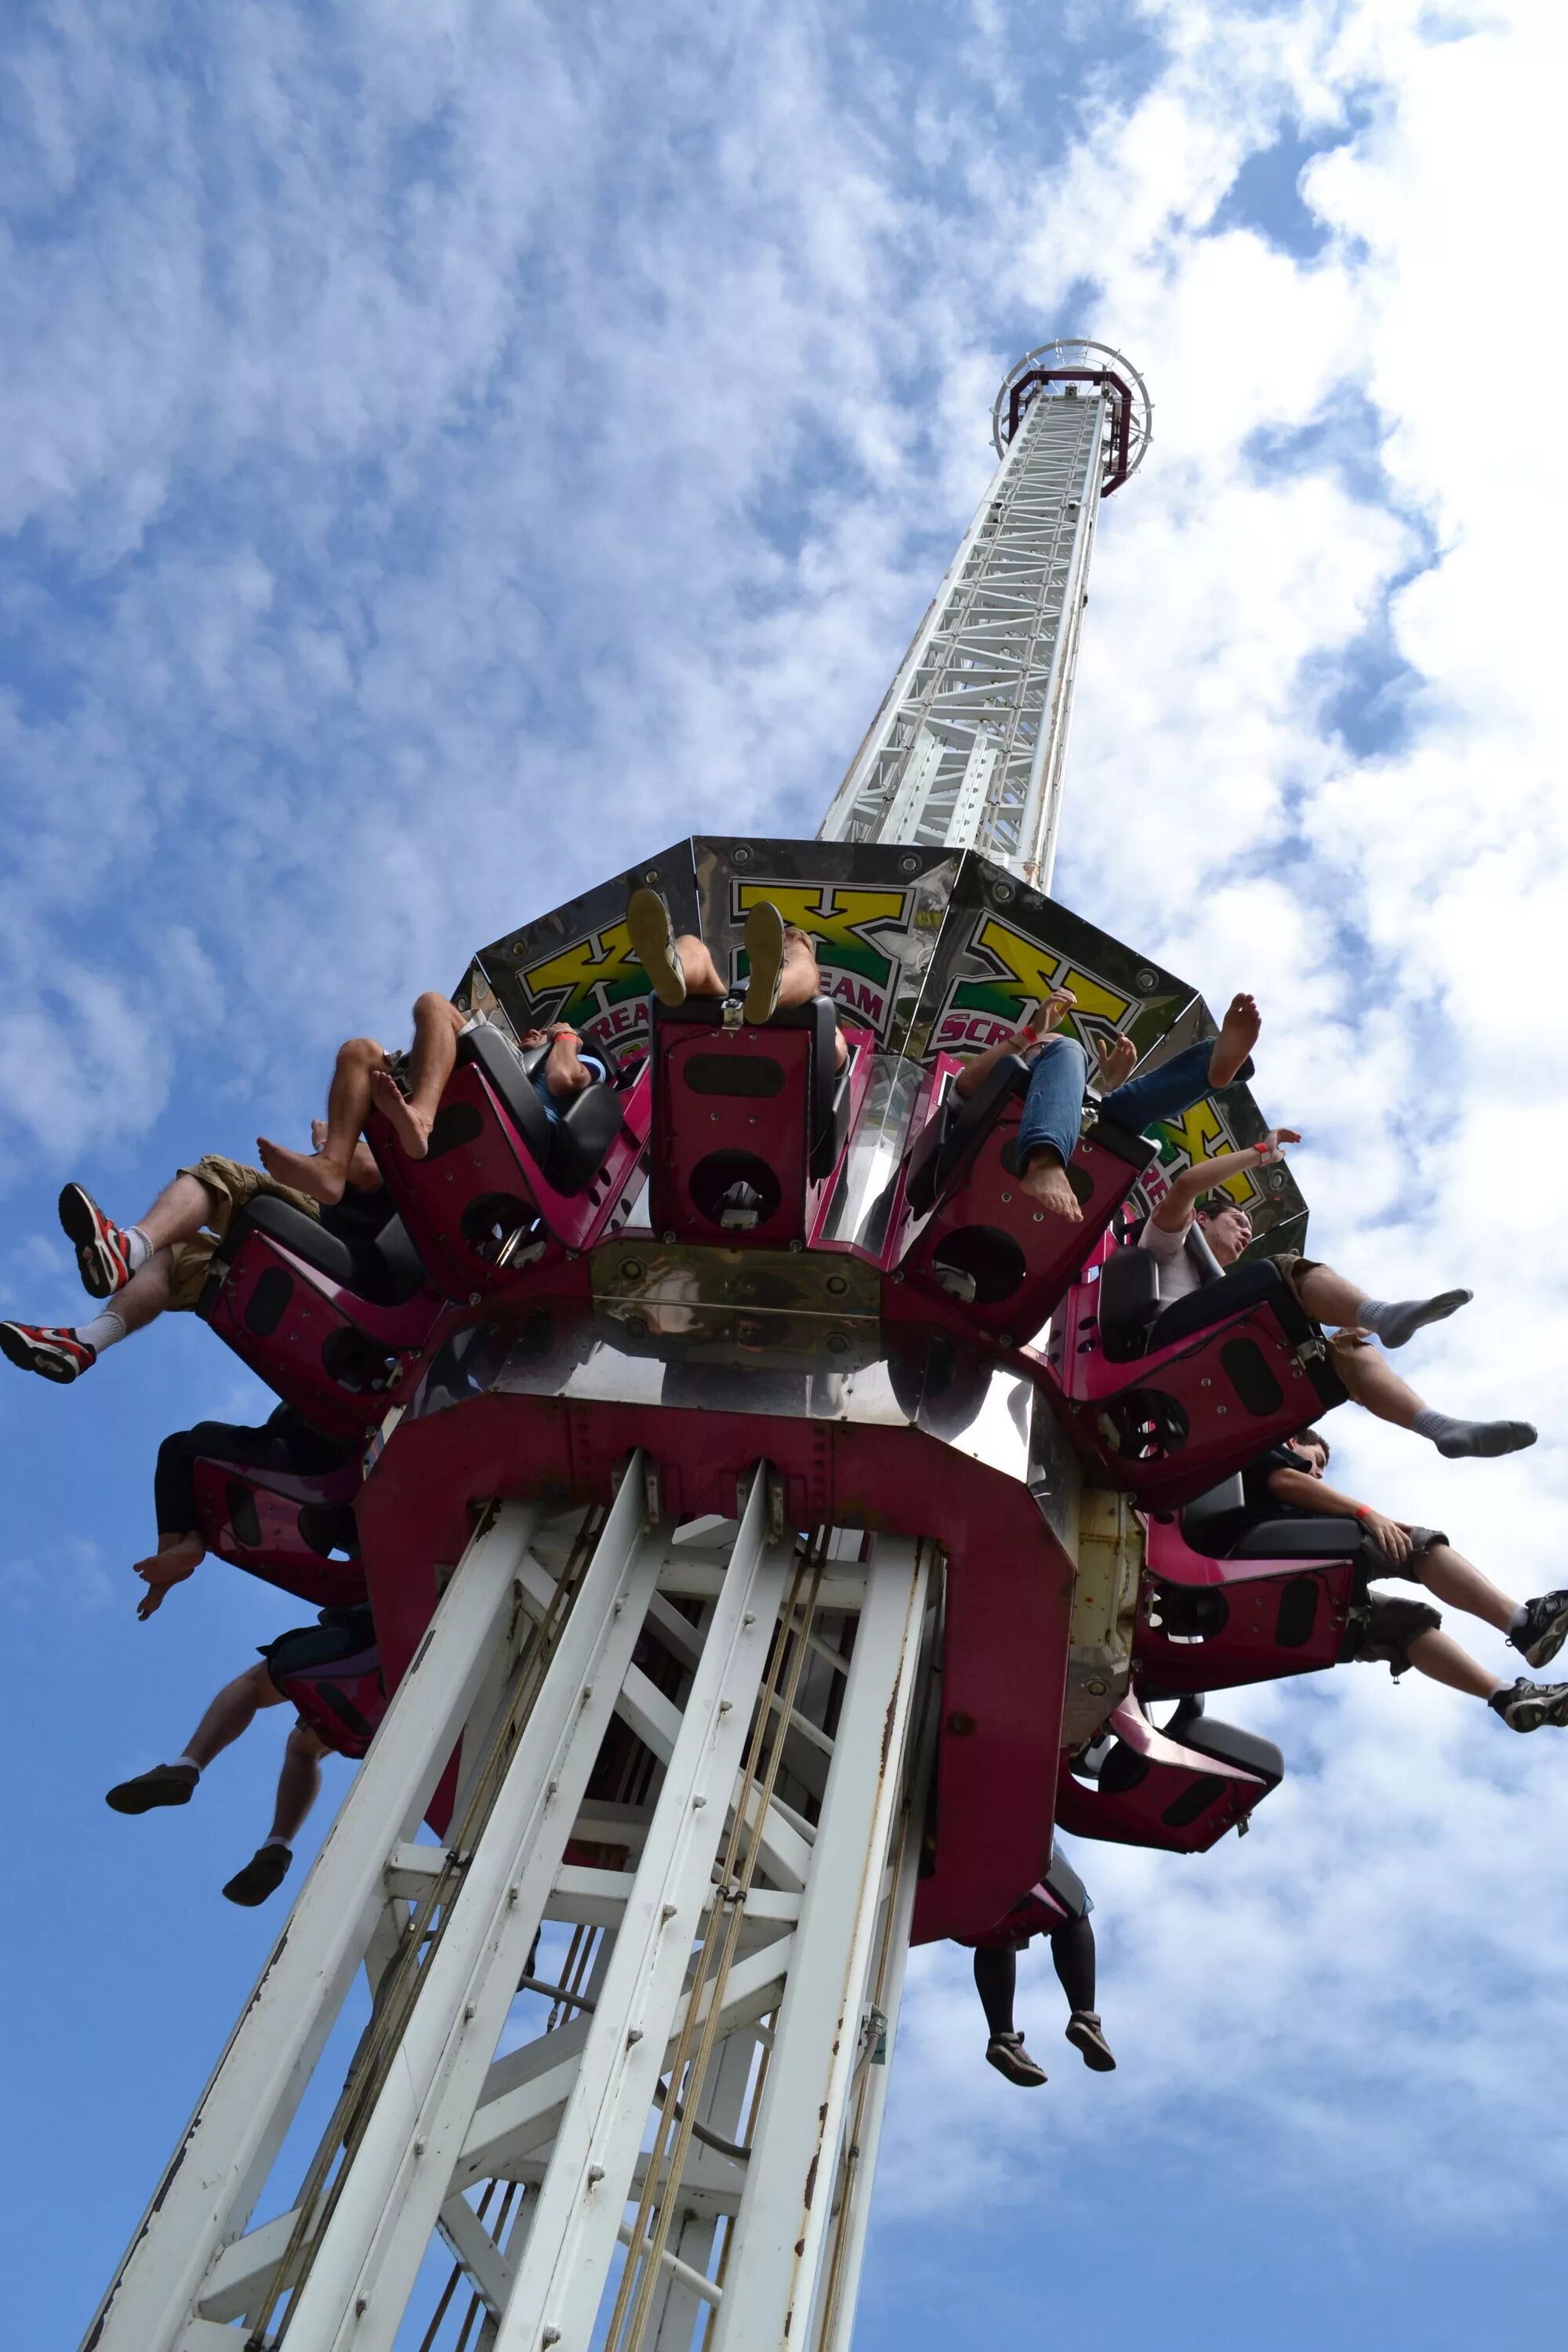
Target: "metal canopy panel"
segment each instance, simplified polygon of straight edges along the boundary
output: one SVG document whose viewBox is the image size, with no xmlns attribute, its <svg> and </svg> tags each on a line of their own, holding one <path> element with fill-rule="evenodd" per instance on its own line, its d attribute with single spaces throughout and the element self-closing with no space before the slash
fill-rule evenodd
<svg viewBox="0 0 1568 2352">
<path fill-rule="evenodd" d="M 515 1031 L 560 1020 L 569 1023 L 614 1064 L 647 1049 L 649 990 L 646 972 L 632 952 L 625 919 L 628 897 L 637 887 L 653 887 L 664 894 L 677 932 L 699 928 L 690 842 L 684 838 L 560 907 L 528 920 L 479 951 L 475 961 Z"/>
</svg>

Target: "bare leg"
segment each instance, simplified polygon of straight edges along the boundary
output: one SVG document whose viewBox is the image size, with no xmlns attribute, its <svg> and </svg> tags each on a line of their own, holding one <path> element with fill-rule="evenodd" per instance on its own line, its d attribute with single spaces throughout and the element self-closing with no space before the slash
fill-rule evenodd
<svg viewBox="0 0 1568 2352">
<path fill-rule="evenodd" d="M 329 1094 L 325 1138 L 314 1154 L 303 1154 L 258 1138 L 258 1148 L 262 1165 L 276 1181 L 327 1205 L 339 1202 L 347 1184 L 350 1163 L 372 1104 L 371 1073 L 385 1066 L 385 1051 L 375 1040 L 363 1037 L 349 1040 L 340 1048 Z"/>
<path fill-rule="evenodd" d="M 811 1003 L 822 992 L 821 974 L 815 950 L 808 936 L 793 927 L 786 927 L 784 960 L 780 979 L 778 1007 L 779 1011 Z M 841 1070 L 848 1055 L 847 1041 L 835 1024 L 836 1067 Z"/>
<path fill-rule="evenodd" d="M 816 953 L 808 937 L 793 927 L 786 927 L 778 1001 L 778 1009 L 790 1009 L 810 1002 L 821 992 L 821 974 Z"/>
<path fill-rule="evenodd" d="M 1250 995 L 1238 993 L 1231 1002 L 1213 1046 L 1208 1074 L 1210 1086 L 1217 1088 L 1231 1083 L 1257 1043 L 1261 1023 L 1256 1002 Z"/>
<path fill-rule="evenodd" d="M 299 1723 L 289 1732 L 279 1774 L 269 1836 L 291 1845 L 313 1805 L 321 1787 L 320 1759 L 327 1750 L 317 1734 Z"/>
<path fill-rule="evenodd" d="M 1519 1605 L 1501 1592 L 1476 1567 L 1447 1544 L 1433 1547 L 1420 1560 L 1408 1563 L 1435 1597 L 1505 1633 L 1510 1631 Z"/>
<path fill-rule="evenodd" d="M 1409 1661 L 1421 1674 L 1446 1686 L 1488 1700 L 1504 1685 L 1467 1654 L 1460 1645 L 1440 1631 L 1429 1630 L 1421 1633 L 1409 1645 Z"/>
<path fill-rule="evenodd" d="M 1384 1355 L 1369 1344 L 1334 1356 L 1333 1363 L 1352 1398 L 1376 1417 L 1403 1428 L 1412 1429 L 1417 1415 L 1426 1410 L 1424 1401 L 1394 1370 Z M 1317 1281 L 1317 1269 L 1301 1285 L 1304 1301 L 1315 1317 L 1320 1311 L 1306 1299 L 1306 1294 Z"/>
<path fill-rule="evenodd" d="M 121 1320 L 128 1335 L 147 1326 L 167 1308 L 172 1289 L 173 1258 L 170 1249 L 161 1247 L 111 1299 L 104 1302 L 103 1311 L 110 1312 Z"/>
<path fill-rule="evenodd" d="M 674 943 L 674 952 L 679 963 L 689 995 L 721 997 L 728 994 L 728 987 L 720 973 L 706 943 L 698 935 L 679 935 Z"/>
<path fill-rule="evenodd" d="M 405 1099 L 387 1069 L 373 1067 L 370 1081 L 373 1104 L 387 1117 L 405 1154 L 416 1160 L 426 1157 L 429 1133 L 443 1093 L 453 1070 L 464 1015 L 437 991 L 421 993 L 413 1009 L 414 1035 L 410 1057 L 408 1098 Z"/>
<path fill-rule="evenodd" d="M 183 1752 L 204 1767 L 245 1733 L 258 1708 L 281 1704 L 282 1696 L 272 1683 L 264 1661 L 250 1668 L 225 1686 L 214 1698 Z"/>
<path fill-rule="evenodd" d="M 1309 1313 L 1321 1323 L 1352 1328 L 1357 1327 L 1357 1309 L 1369 1295 L 1326 1265 L 1315 1265 L 1299 1281 L 1299 1297 Z"/>
<path fill-rule="evenodd" d="M 167 1185 L 138 1223 L 154 1251 L 195 1237 L 213 1213 L 213 1197 L 205 1185 L 189 1174 L 180 1173 Z M 115 1311 L 123 1312 L 124 1289 L 114 1298 Z"/>
</svg>

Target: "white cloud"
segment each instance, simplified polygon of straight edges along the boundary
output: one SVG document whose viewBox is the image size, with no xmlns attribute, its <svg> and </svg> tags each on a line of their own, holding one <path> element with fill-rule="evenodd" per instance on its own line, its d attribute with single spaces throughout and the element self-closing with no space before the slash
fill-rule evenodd
<svg viewBox="0 0 1568 2352">
<path fill-rule="evenodd" d="M 225 12 L 193 76 L 151 57 L 140 12 L 61 1 L 8 58 L 9 363 L 0 373 L 4 608 L 19 649 L 0 713 L 12 868 L 0 891 L 0 1086 L 14 1177 L 133 1145 L 175 1091 L 204 1085 L 217 1149 L 310 1108 L 340 1034 L 401 1024 L 415 988 L 455 975 L 470 946 L 690 825 L 810 829 L 988 476 L 985 420 L 995 379 L 1025 342 L 1071 327 L 1123 346 L 1152 383 L 1155 448 L 1104 519 L 1085 644 L 1061 881 L 1076 905 L 1222 996 L 1252 983 L 1266 999 L 1265 1099 L 1300 1128 L 1316 1246 L 1385 1295 L 1463 1277 L 1478 1303 L 1411 1351 L 1436 1402 L 1531 1412 L 1547 1442 L 1508 1465 L 1456 1465 L 1342 1413 L 1342 1476 L 1451 1531 L 1517 1591 L 1561 1574 L 1550 1511 L 1563 1489 L 1558 982 L 1565 827 L 1554 611 L 1565 472 L 1554 442 L 1557 13 L 1518 0 L 1462 37 L 1436 39 L 1416 0 L 1330 0 L 1268 14 L 1238 0 L 1149 0 L 1164 61 L 1141 91 L 1100 63 L 1070 150 L 1035 81 L 1105 13 L 974 5 L 962 43 L 890 57 L 814 6 L 616 18 L 613 48 L 540 7 Z M 1270 1800 L 1248 1842 L 1184 1867 L 1113 1850 L 1086 1854 L 1111 1951 L 1104 2006 L 1124 2071 L 1032 2109 L 985 2074 L 961 1958 L 916 1966 L 899 2105 L 999 2182 L 1063 2132 L 1205 2132 L 1221 2102 L 1377 2195 L 1440 2137 L 1445 2200 L 1523 2203 L 1561 2190 L 1561 2148 L 1511 2137 L 1506 2072 L 1521 2042 L 1553 2046 L 1563 2007 L 1563 1770 L 1550 1733 L 1523 1747 L 1473 1707 L 1367 1672 L 1224 1702 L 1314 1768 Z M 1302 183 L 1329 243 L 1305 260 L 1251 227 L 1208 228 L 1247 156 L 1301 130 L 1342 139 Z M 1407 737 L 1359 756 L 1330 726 L 1334 682 L 1380 627 L 1416 675 Z M 1333 426 L 1372 417 L 1384 489 L 1337 466 Z M 894 2143 L 888 2198 L 913 2200 L 918 2167 Z"/>
</svg>

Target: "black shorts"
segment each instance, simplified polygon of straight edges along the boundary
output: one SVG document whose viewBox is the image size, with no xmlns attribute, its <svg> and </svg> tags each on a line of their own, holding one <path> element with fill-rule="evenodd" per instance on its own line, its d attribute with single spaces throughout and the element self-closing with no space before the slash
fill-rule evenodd
<svg viewBox="0 0 1568 2352">
<path fill-rule="evenodd" d="M 291 1629 L 259 1649 L 272 1680 L 281 1689 L 286 1681 L 309 1681 L 330 1673 L 352 1672 L 377 1645 L 369 1607 L 352 1607 L 322 1612 L 322 1621 L 312 1626 Z"/>
</svg>

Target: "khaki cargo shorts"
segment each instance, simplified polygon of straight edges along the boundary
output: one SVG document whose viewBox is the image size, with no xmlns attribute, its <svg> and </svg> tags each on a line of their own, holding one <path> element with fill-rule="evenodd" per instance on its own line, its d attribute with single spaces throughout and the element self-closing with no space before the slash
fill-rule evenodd
<svg viewBox="0 0 1568 2352">
<path fill-rule="evenodd" d="M 228 1232 L 235 1215 L 258 1195 L 271 1194 L 313 1216 L 319 1215 L 319 1204 L 300 1192 L 279 1183 L 265 1171 L 217 1155 L 207 1155 L 177 1172 L 195 1177 L 206 1190 L 211 1205 L 203 1231 L 192 1240 L 173 1245 L 171 1310 L 193 1311 L 202 1296 L 213 1254 Z"/>
</svg>

